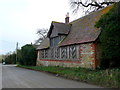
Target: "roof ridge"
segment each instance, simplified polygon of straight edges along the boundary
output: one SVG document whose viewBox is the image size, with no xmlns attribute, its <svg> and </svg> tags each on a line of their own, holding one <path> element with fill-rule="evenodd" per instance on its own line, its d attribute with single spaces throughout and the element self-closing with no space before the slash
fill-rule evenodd
<svg viewBox="0 0 120 90">
<path fill-rule="evenodd" d="M 52 23 L 61 23 L 65 24 L 66 23 L 56 21 L 52 21 Z"/>
<path fill-rule="evenodd" d="M 56 23 L 61 24 L 69 25 L 71 23 L 66 23 L 62 22 L 52 21 L 52 23 Z"/>
</svg>

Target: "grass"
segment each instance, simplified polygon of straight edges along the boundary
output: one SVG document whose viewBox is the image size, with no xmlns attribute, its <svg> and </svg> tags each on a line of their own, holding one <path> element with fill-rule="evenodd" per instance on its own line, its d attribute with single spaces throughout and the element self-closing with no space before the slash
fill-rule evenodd
<svg viewBox="0 0 120 90">
<path fill-rule="evenodd" d="M 2 55 L 0 55 L 0 64 L 2 61 Z"/>
<path fill-rule="evenodd" d="M 43 66 L 28 66 L 18 65 L 18 67 L 20 67 L 34 70 L 43 71 L 59 75 L 60 76 L 71 79 L 80 81 L 88 83 L 93 84 L 104 87 L 116 88 L 120 88 L 120 70 L 119 68 L 115 69 L 99 70 L 93 70 L 82 68 L 72 68 L 62 67 L 48 66 L 49 67 Z"/>
</svg>

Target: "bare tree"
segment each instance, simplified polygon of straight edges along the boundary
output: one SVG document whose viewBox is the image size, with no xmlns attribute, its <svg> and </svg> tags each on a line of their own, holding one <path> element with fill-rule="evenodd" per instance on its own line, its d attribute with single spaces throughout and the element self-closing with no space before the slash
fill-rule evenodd
<svg viewBox="0 0 120 90">
<path fill-rule="evenodd" d="M 39 38 L 35 41 L 35 45 L 39 45 L 42 41 L 45 37 L 46 38 L 48 30 L 49 29 L 42 28 L 44 29 L 38 29 L 38 30 L 36 34 L 38 34 Z"/>
<path fill-rule="evenodd" d="M 120 0 L 70 0 L 70 4 L 73 9 L 73 13 L 75 13 L 80 9 L 82 9 L 85 14 L 88 14 L 89 12 L 98 10 L 103 8 L 118 1 Z"/>
</svg>

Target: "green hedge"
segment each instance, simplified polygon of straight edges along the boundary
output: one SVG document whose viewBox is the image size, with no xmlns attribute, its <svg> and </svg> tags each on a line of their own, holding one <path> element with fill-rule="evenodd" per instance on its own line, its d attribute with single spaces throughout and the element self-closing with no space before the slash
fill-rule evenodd
<svg viewBox="0 0 120 90">
<path fill-rule="evenodd" d="M 33 45 L 29 44 L 24 45 L 21 49 L 22 50 L 18 50 L 18 56 L 17 54 L 18 61 L 17 62 L 22 65 L 29 65 L 27 66 L 31 65 L 29 66 L 34 65 L 32 66 L 36 65 L 36 61 L 37 55 L 36 49 Z"/>
</svg>

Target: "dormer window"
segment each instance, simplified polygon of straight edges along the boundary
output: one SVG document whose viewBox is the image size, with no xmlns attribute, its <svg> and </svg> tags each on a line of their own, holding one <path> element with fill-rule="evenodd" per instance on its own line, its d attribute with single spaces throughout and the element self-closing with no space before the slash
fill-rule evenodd
<svg viewBox="0 0 120 90">
<path fill-rule="evenodd" d="M 50 46 L 53 47 L 58 46 L 58 45 L 65 37 L 65 35 L 59 35 L 59 36 L 51 38 L 50 39 Z"/>
<path fill-rule="evenodd" d="M 71 26 L 72 25 L 67 23 L 63 23 L 55 22 L 53 21 L 51 24 L 50 29 L 47 35 L 47 36 L 50 40 L 50 47 L 54 47 L 59 46 L 59 44 L 68 34 L 70 30 Z"/>
<path fill-rule="evenodd" d="M 58 45 L 59 41 L 60 41 L 58 35 L 57 37 L 51 38 L 50 39 L 50 46 L 53 47 Z"/>
</svg>

